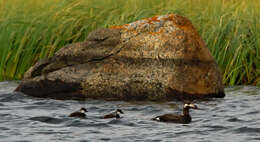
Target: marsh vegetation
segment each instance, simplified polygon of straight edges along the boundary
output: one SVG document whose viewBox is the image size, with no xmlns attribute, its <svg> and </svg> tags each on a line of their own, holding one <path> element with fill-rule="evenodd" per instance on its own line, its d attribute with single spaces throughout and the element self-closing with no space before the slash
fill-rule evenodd
<svg viewBox="0 0 260 142">
<path fill-rule="evenodd" d="M 176 0 L 167 1 L 165 0 L 104 0 L 46 0 L 42 1 L 28 0 L 24 1 L 16 0 L 0 0 L 0 80 L 6 80 L 21 79 L 26 70 L 40 59 L 51 56 L 59 49 L 67 44 L 83 41 L 85 40 L 89 32 L 101 27 L 108 27 L 114 25 L 120 25 L 132 22 L 143 18 L 171 13 L 180 14 L 190 19 L 203 38 L 222 71 L 223 77 L 223 82 L 227 85 L 249 84 L 254 85 L 260 85 L 260 55 L 260 1 L 256 0 L 217 0 L 213 1 L 203 0 L 186 0 L 188 1 Z"/>
</svg>

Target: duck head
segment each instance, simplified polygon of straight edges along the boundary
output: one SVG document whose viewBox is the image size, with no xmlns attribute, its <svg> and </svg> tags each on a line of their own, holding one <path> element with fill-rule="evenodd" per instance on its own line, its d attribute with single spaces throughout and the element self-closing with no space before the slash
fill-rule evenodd
<svg viewBox="0 0 260 142">
<path fill-rule="evenodd" d="M 192 103 L 185 103 L 183 107 L 185 109 L 190 109 L 188 108 L 197 109 L 199 108 L 194 104 Z"/>
<path fill-rule="evenodd" d="M 118 114 L 124 114 L 124 113 L 121 109 L 117 109 L 116 112 Z"/>
<path fill-rule="evenodd" d="M 81 113 L 85 113 L 88 112 L 86 108 L 82 107 L 80 110 Z"/>
</svg>

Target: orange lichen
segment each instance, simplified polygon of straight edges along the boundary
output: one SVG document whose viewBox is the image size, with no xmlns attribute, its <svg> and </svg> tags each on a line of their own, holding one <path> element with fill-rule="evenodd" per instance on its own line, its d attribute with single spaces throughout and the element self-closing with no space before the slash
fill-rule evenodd
<svg viewBox="0 0 260 142">
<path fill-rule="evenodd" d="M 165 18 L 162 19 L 165 21 L 173 21 L 174 19 L 174 14 L 170 14 Z"/>
<path fill-rule="evenodd" d="M 153 24 L 153 22 L 160 22 L 160 20 L 158 20 L 158 16 L 153 16 L 155 17 L 148 18 L 146 19 L 148 24 Z"/>
<path fill-rule="evenodd" d="M 185 32 L 191 33 L 195 33 L 196 36 L 199 36 L 197 32 L 190 21 L 187 19 L 185 17 L 173 14 L 168 14 L 170 15 L 159 16 L 155 16 L 150 18 L 146 18 L 137 22 L 134 22 L 130 24 L 121 25 L 117 26 L 112 26 L 108 28 L 113 29 L 119 29 L 124 30 L 130 33 L 135 34 L 139 33 L 143 31 L 143 28 L 148 34 L 155 35 L 160 34 L 165 32 L 164 26 L 161 27 L 156 25 L 156 22 L 169 21 L 177 28 L 181 29 Z M 158 31 L 154 31 L 152 30 L 156 28 L 160 28 L 159 29 Z M 148 26 L 147 28 L 146 30 L 146 26 Z"/>
<path fill-rule="evenodd" d="M 155 35 L 159 34 L 159 32 L 148 32 L 148 34 Z"/>
<path fill-rule="evenodd" d="M 129 24 L 124 24 L 126 25 L 119 25 L 111 26 L 108 28 L 113 29 L 127 29 L 127 28 Z"/>
</svg>

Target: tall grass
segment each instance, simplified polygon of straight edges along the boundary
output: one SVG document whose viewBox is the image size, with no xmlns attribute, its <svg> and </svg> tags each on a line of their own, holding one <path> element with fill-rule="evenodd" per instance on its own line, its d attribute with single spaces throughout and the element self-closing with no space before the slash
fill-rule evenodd
<svg viewBox="0 0 260 142">
<path fill-rule="evenodd" d="M 183 15 L 191 20 L 202 36 L 208 46 L 221 69 L 223 74 L 223 80 L 226 85 L 247 84 L 260 85 L 260 64 L 259 59 L 260 49 L 260 1 L 256 0 L 216 0 L 212 1 L 208 0 L 116 0 L 46 0 L 42 1 L 30 0 L 0 0 L 0 80 L 15 79 L 21 79 L 26 70 L 41 58 L 51 56 L 59 49 L 67 44 L 75 42 L 84 41 L 89 32 L 97 28 L 124 24 L 147 17 L 171 13 L 175 13 Z"/>
</svg>

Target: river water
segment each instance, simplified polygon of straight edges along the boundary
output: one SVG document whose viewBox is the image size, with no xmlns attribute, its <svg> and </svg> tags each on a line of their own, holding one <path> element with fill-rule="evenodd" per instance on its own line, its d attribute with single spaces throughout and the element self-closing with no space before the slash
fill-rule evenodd
<svg viewBox="0 0 260 142">
<path fill-rule="evenodd" d="M 252 86 L 243 86 L 227 87 L 225 90 L 227 96 L 223 99 L 215 99 L 204 101 L 196 102 L 197 106 L 203 110 L 191 110 L 192 122 L 189 124 L 180 124 L 156 122 L 150 120 L 152 117 L 166 113 L 181 113 L 182 109 L 182 102 L 176 102 L 159 103 L 151 102 L 133 102 L 89 100 L 82 101 L 72 100 L 59 100 L 36 98 L 13 92 L 18 84 L 17 82 L 0 82 L 0 142 L 41 142 L 58 141 L 67 142 L 76 141 L 80 142 L 91 141 L 127 141 L 131 142 L 136 141 L 154 141 L 203 142 L 249 142 L 260 141 L 260 88 Z M 116 109 L 121 108 L 125 113 L 121 119 L 100 119 L 99 117 Z M 81 107 L 86 107 L 88 110 L 88 119 L 71 118 L 67 115 L 79 109 Z"/>
</svg>

